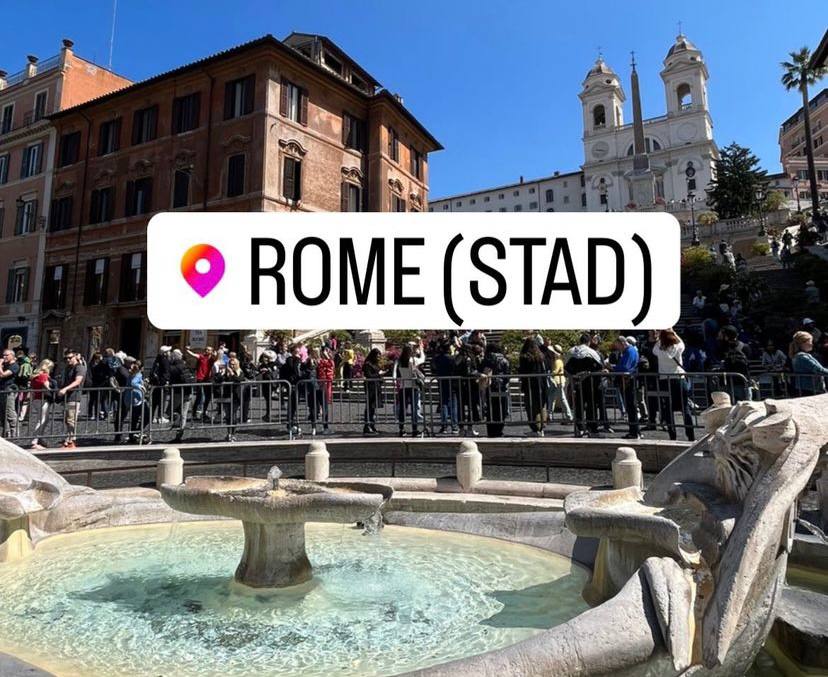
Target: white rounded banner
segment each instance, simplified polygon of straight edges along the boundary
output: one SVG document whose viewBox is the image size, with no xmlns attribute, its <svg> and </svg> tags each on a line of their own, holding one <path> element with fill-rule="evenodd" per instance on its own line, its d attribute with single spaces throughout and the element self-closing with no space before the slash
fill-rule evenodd
<svg viewBox="0 0 828 677">
<path fill-rule="evenodd" d="M 680 226 L 674 217 L 664 213 L 158 213 L 148 225 L 148 318 L 161 329 L 279 328 L 283 329 L 380 327 L 390 329 L 490 328 L 495 329 L 665 328 L 674 325 L 680 314 Z"/>
</svg>

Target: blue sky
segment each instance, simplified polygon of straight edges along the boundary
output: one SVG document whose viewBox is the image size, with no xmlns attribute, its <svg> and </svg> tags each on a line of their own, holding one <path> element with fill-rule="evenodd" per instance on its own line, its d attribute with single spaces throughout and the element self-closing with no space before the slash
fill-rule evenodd
<svg viewBox="0 0 828 677">
<path fill-rule="evenodd" d="M 685 34 L 703 51 L 710 72 L 709 95 L 717 142 L 721 145 L 736 141 L 753 149 L 769 171 L 779 171 L 778 126 L 800 105 L 797 93 L 786 93 L 779 84 L 779 63 L 789 51 L 804 45 L 815 48 L 828 24 L 828 0 L 802 0 L 789 4 L 771 0 L 640 0 L 591 2 L 510 0 L 419 0 L 410 3 L 393 0 L 231 0 L 118 0 L 113 69 L 138 80 L 266 33 L 282 37 L 294 30 L 327 34 L 389 89 L 401 93 L 410 108 L 446 147 L 431 158 L 431 198 L 563 171 L 576 170 L 582 161 L 580 86 L 601 45 L 606 61 L 622 76 L 628 95 L 629 51 L 636 50 L 645 116 L 661 115 L 666 108 L 659 71 L 681 20 Z M 58 52 L 61 37 L 72 37 L 77 54 L 107 64 L 113 0 L 85 0 L 81 2 L 4 0 L 0 67 L 12 73 L 22 68 L 28 52 L 44 58 Z M 631 119 L 630 100 L 624 115 Z"/>
</svg>

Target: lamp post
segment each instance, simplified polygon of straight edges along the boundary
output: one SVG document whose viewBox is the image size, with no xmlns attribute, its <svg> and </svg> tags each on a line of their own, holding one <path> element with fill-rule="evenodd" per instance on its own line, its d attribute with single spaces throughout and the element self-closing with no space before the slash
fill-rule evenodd
<svg viewBox="0 0 828 677">
<path fill-rule="evenodd" d="M 685 175 L 687 183 L 687 203 L 689 203 L 691 215 L 692 239 L 691 245 L 694 247 L 698 247 L 700 243 L 694 210 L 695 194 L 692 192 L 691 181 L 694 182 L 694 178 L 696 171 L 693 166 L 692 162 L 688 162 L 687 166 L 685 170 Z M 692 185 L 694 188 L 694 183 Z"/>
<path fill-rule="evenodd" d="M 760 228 L 758 236 L 762 237 L 766 236 L 765 226 L 763 212 L 763 203 L 766 196 L 764 186 L 761 185 L 756 187 L 755 194 L 759 214 L 760 224 Z"/>
<path fill-rule="evenodd" d="M 797 213 L 801 212 L 800 198 L 798 188 L 799 183 L 799 179 L 797 175 L 794 175 L 791 177 L 792 187 L 796 197 L 797 209 Z"/>
</svg>

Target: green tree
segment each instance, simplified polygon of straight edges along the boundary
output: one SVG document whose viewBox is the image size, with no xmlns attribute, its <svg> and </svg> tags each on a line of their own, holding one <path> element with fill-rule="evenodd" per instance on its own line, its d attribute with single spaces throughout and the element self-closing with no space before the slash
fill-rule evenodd
<svg viewBox="0 0 828 677">
<path fill-rule="evenodd" d="M 770 190 L 767 195 L 763 207 L 763 211 L 768 212 L 774 212 L 783 208 L 787 201 L 783 193 L 778 190 Z"/>
<path fill-rule="evenodd" d="M 791 61 L 785 61 L 780 64 L 784 71 L 781 81 L 786 90 L 790 91 L 796 89 L 801 92 L 805 137 L 805 147 L 812 205 L 812 217 L 817 219 L 819 211 L 819 197 L 817 179 L 814 161 L 809 102 L 808 87 L 815 84 L 828 73 L 828 68 L 824 66 L 818 67 L 811 67 L 810 62 L 811 58 L 810 51 L 807 47 L 803 47 L 798 51 L 788 53 Z"/>
<path fill-rule="evenodd" d="M 759 160 L 749 149 L 734 142 L 720 151 L 720 158 L 716 163 L 716 178 L 712 181 L 708 194 L 708 205 L 713 207 L 721 219 L 735 218 L 749 214 L 756 208 L 756 193 L 758 188 L 764 188 L 767 184 L 766 176 L 767 172 L 758 168 Z"/>
</svg>

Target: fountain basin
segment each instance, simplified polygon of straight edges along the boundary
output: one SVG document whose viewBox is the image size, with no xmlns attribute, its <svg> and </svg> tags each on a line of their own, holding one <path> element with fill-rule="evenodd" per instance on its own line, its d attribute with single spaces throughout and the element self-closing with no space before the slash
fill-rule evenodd
<svg viewBox="0 0 828 677">
<path fill-rule="evenodd" d="M 360 530 L 345 525 L 307 524 L 307 550 L 315 569 L 314 584 L 274 591 L 255 590 L 234 584 L 231 574 L 244 538 L 238 522 L 221 521 L 100 529 L 43 540 L 29 559 L 0 565 L 0 587 L 5 601 L 0 611 L 0 649 L 63 677 L 128 676 L 139 674 L 240 677 L 249 674 L 321 676 L 395 675 L 514 644 L 576 616 L 588 607 L 579 596 L 588 572 L 566 558 L 531 547 L 488 538 L 405 527 L 386 526 L 380 537 L 363 536 Z"/>
</svg>

